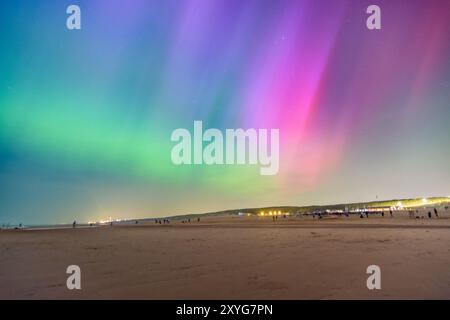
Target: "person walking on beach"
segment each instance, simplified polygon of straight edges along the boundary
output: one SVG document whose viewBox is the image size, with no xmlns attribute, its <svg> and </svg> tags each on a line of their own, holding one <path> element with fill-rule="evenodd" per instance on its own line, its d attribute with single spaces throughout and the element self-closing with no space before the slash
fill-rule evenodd
<svg viewBox="0 0 450 320">
<path fill-rule="evenodd" d="M 428 216 L 431 220 L 432 215 L 430 211 L 428 212 Z"/>
<path fill-rule="evenodd" d="M 76 226 L 76 221 L 74 221 L 72 225 L 74 229 Z"/>
<path fill-rule="evenodd" d="M 434 212 L 437 219 L 439 217 L 438 214 L 438 212 L 436 208 L 434 208 Z"/>
<path fill-rule="evenodd" d="M 393 217 L 393 213 L 391 209 L 388 211 L 390 212 L 390 216 Z"/>
</svg>

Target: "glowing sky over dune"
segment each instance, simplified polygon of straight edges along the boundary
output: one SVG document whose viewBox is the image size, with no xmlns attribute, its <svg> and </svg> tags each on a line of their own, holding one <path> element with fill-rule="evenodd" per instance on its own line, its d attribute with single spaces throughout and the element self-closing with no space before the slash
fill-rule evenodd
<svg viewBox="0 0 450 320">
<path fill-rule="evenodd" d="M 0 223 L 31 223 L 85 221 L 106 218 L 147 217 L 273 205 L 305 205 L 409 197 L 450 195 L 450 0 L 335 1 L 319 0 L 220 0 L 36 1 L 11 1 L 0 2 Z M 171 132 L 178 127 L 192 129 L 194 120 L 202 120 L 206 128 L 278 128 L 280 132 L 280 170 L 276 176 L 261 176 L 256 166 L 174 166 L 171 161 Z M 382 9 L 382 30 L 366 29 L 366 8 L 375 2 Z M 66 29 L 66 7 L 78 3 L 82 13 L 82 30 Z"/>
</svg>

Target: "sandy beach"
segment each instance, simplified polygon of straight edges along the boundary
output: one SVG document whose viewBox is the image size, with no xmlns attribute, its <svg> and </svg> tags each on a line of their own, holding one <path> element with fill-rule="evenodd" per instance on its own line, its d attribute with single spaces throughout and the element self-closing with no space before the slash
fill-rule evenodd
<svg viewBox="0 0 450 320">
<path fill-rule="evenodd" d="M 275 223 L 268 217 L 242 217 L 204 218 L 199 222 L 183 223 L 175 221 L 165 225 L 150 223 L 127 226 L 108 226 L 74 229 L 48 230 L 0 230 L 0 299 L 311 299 L 450 299 L 450 218 L 448 213 L 442 214 L 439 219 L 409 219 L 406 214 L 395 214 L 394 218 L 377 216 L 361 219 L 357 216 L 349 217 L 328 217 L 321 220 L 301 217 L 279 218 Z M 80 265 L 82 289 L 69 291 L 66 286 L 66 268 L 70 265 Z M 368 290 L 366 284 L 368 265 L 378 265 L 381 269 L 381 290 Z"/>
</svg>

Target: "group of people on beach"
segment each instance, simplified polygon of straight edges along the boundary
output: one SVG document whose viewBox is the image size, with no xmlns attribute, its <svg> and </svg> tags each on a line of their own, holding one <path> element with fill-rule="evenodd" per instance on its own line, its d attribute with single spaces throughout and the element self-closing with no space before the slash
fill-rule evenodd
<svg viewBox="0 0 450 320">
<path fill-rule="evenodd" d="M 383 217 L 385 216 L 385 212 L 383 211 L 370 211 L 366 210 L 361 212 L 360 211 L 359 216 L 361 219 L 365 218 L 369 218 L 369 215 L 374 214 L 379 214 Z M 411 218 L 416 218 L 416 219 L 420 218 L 419 215 L 419 211 L 417 208 L 414 212 L 414 210 L 410 210 L 408 211 L 410 219 Z M 318 217 L 318 219 L 322 219 L 324 215 L 320 212 L 313 212 L 312 214 L 313 218 Z M 435 208 L 433 208 L 434 216 L 437 218 L 439 218 L 438 210 Z M 349 212 L 343 212 L 345 213 L 340 213 L 337 215 L 341 215 L 343 214 L 347 217 L 349 217 Z M 389 211 L 390 217 L 394 217 L 394 214 L 391 208 Z M 428 211 L 428 218 L 432 219 L 432 211 Z M 444 209 L 448 210 L 448 206 Z M 424 219 L 424 216 L 420 217 Z"/>
<path fill-rule="evenodd" d="M 155 223 L 158 224 L 169 224 L 170 222 L 170 220 L 168 219 L 155 219 Z"/>
<path fill-rule="evenodd" d="M 366 211 L 360 213 L 360 218 L 364 218 L 364 216 L 367 218 L 369 218 L 369 214 L 376 214 L 379 212 L 371 212 L 366 210 Z M 393 216 L 393 211 L 391 210 L 389 210 L 390 217 L 392 218 L 394 215 Z M 383 218 L 385 215 L 384 211 L 380 211 L 382 212 L 380 213 Z"/>
<path fill-rule="evenodd" d="M 410 218 L 414 218 L 418 219 L 420 218 L 424 218 L 424 216 L 419 217 L 419 212 L 417 208 L 415 211 L 415 214 L 413 210 L 410 210 L 409 212 L 409 216 Z M 433 211 L 436 218 L 439 218 L 438 211 L 436 208 L 433 208 Z M 428 218 L 431 219 L 432 217 L 432 211 L 428 211 Z"/>
<path fill-rule="evenodd" d="M 272 216 L 273 221 L 277 221 L 278 219 L 278 215 L 273 215 L 275 216 Z M 283 219 L 286 219 L 288 217 L 286 215 L 282 215 Z"/>
<path fill-rule="evenodd" d="M 371 212 L 367 210 L 360 212 L 360 218 L 369 218 L 369 214 L 376 214 L 380 213 L 383 218 L 385 215 L 384 211 L 378 212 Z M 419 209 L 414 210 L 409 210 L 408 212 L 410 218 L 414 218 L 418 219 L 420 218 L 424 218 L 424 216 L 419 217 Z M 170 224 L 170 220 L 166 218 L 162 219 L 156 219 L 154 220 L 156 224 Z M 321 212 L 313 212 L 312 214 L 313 218 L 319 217 L 317 218 L 322 220 L 323 216 Z M 434 217 L 439 218 L 438 210 L 435 208 L 433 208 Z M 191 223 L 191 219 L 188 218 L 181 221 L 183 224 L 187 223 Z M 274 222 L 278 220 L 278 214 L 271 217 Z M 74 221 L 72 224 L 72 228 L 76 228 L 78 222 Z M 432 211 L 428 211 L 428 218 L 431 219 L 432 217 Z M 393 217 L 394 215 L 392 210 L 389 210 L 390 217 Z M 349 212 L 342 213 L 347 217 L 349 217 Z M 200 223 L 200 216 L 196 220 Z M 444 208 L 447 210 L 450 208 L 448 206 Z M 288 216 L 284 215 L 282 216 L 284 219 Z M 138 224 L 138 221 L 136 219 L 135 224 Z M 111 222 L 111 226 L 114 224 Z"/>
</svg>

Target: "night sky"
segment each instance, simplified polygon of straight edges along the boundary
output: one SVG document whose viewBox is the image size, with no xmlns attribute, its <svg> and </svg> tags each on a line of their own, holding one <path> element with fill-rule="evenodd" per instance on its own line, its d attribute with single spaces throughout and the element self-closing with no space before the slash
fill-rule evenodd
<svg viewBox="0 0 450 320">
<path fill-rule="evenodd" d="M 450 1 L 446 0 L 347 0 L 330 1 L 322 0 L 203 0 L 43 1 L 7 0 L 0 3 L 0 223 L 58 223 L 116 218 L 150 217 L 261 206 L 327 204 L 385 199 L 450 195 Z M 243 165 L 237 166 L 175 166 L 171 161 L 171 132 L 178 128 L 192 129 L 194 120 L 202 120 L 205 128 L 278 128 L 280 132 L 280 169 L 276 176 L 260 176 L 258 166 Z M 66 9 L 72 3 L 81 7 L 82 30 L 68 30 Z M 372 3 L 381 7 L 382 30 L 368 30 L 366 9 Z"/>
</svg>

